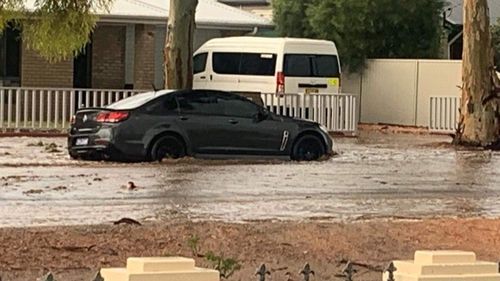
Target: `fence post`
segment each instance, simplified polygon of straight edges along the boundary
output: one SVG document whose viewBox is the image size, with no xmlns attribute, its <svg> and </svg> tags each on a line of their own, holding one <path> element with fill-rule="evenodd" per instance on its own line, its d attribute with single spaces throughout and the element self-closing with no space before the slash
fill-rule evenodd
<svg viewBox="0 0 500 281">
<path fill-rule="evenodd" d="M 12 117 L 12 89 L 10 89 L 8 90 L 7 103 L 7 109 L 8 113 L 7 120 L 7 127 L 11 127 Z"/>
<path fill-rule="evenodd" d="M 75 106 L 76 92 L 73 90 L 71 90 L 69 94 L 70 94 L 70 113 L 69 120 L 71 120 L 75 113 L 75 109 L 76 105 Z"/>
<path fill-rule="evenodd" d="M 31 127 L 34 129 L 36 125 L 35 126 L 36 118 L 36 107 L 37 103 L 36 96 L 36 90 L 34 89 L 30 92 L 31 94 Z"/>
<path fill-rule="evenodd" d="M 66 90 L 64 90 L 63 93 L 62 110 L 62 120 L 61 118 L 62 125 L 62 129 L 66 128 L 66 122 L 68 121 L 67 112 L 67 97 L 70 92 L 69 92 Z"/>
<path fill-rule="evenodd" d="M 39 128 L 42 128 L 43 124 L 44 116 L 45 116 L 44 109 L 45 108 L 44 105 L 45 102 L 44 97 L 44 92 L 45 91 L 41 90 L 39 92 L 40 97 L 39 106 Z"/>
<path fill-rule="evenodd" d="M 50 124 L 52 117 L 51 110 L 52 112 L 52 92 L 49 90 L 47 90 L 47 122 L 46 127 L 49 128 L 50 128 Z"/>
<path fill-rule="evenodd" d="M 388 271 L 388 277 L 387 281 L 395 281 L 394 277 L 394 273 L 397 269 L 394 265 L 394 264 L 392 261 L 387 267 L 385 270 L 387 273 Z"/>
<path fill-rule="evenodd" d="M 310 275 L 315 275 L 315 273 L 311 268 L 308 262 L 304 266 L 304 267 L 300 272 L 300 274 L 302 274 L 304 278 L 303 280 L 305 281 L 309 281 L 310 279 Z"/>
<path fill-rule="evenodd" d="M 19 89 L 15 89 L 15 126 L 16 129 L 19 128 L 20 120 L 21 102 L 20 99 L 20 91 Z"/>
<path fill-rule="evenodd" d="M 352 264 L 349 260 L 344 268 L 343 267 L 342 273 L 343 273 L 345 277 L 345 281 L 352 281 L 353 279 L 352 280 L 353 275 L 357 272 L 354 268 L 353 264 Z"/>
<path fill-rule="evenodd" d="M 27 90 L 19 90 L 23 92 L 23 112 L 23 127 L 26 128 L 28 127 L 27 123 L 28 115 L 28 101 L 29 103 L 28 97 L 28 93 L 29 89 L 25 89 Z"/>
<path fill-rule="evenodd" d="M 265 281 L 266 279 L 266 275 L 271 275 L 270 271 L 268 271 L 265 264 L 262 264 L 258 269 L 255 275 L 257 275 L 259 281 Z"/>
<path fill-rule="evenodd" d="M 55 108 L 54 125 L 54 129 L 58 128 L 59 124 L 59 118 L 60 96 L 60 92 L 61 91 L 57 90 L 55 92 L 55 100 L 54 104 Z"/>
</svg>

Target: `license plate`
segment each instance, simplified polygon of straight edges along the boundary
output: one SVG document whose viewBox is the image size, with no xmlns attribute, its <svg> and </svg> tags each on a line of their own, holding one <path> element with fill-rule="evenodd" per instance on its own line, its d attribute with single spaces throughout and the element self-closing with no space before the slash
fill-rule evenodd
<svg viewBox="0 0 500 281">
<path fill-rule="evenodd" d="M 77 139 L 76 140 L 76 141 L 75 145 L 78 146 L 83 146 L 88 145 L 88 138 L 79 138 Z"/>
<path fill-rule="evenodd" d="M 319 93 L 319 89 L 315 88 L 306 88 L 305 90 L 305 94 L 315 94 Z"/>
</svg>

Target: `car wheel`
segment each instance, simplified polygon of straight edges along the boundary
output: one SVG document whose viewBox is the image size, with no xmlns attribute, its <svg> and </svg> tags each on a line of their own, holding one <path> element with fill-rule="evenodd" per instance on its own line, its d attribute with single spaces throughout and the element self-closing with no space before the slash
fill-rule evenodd
<svg viewBox="0 0 500 281">
<path fill-rule="evenodd" d="M 186 149 L 184 143 L 178 138 L 174 136 L 164 136 L 156 141 L 151 151 L 151 159 L 154 161 L 161 161 L 166 158 L 175 159 L 182 158 L 186 156 Z"/>
<path fill-rule="evenodd" d="M 76 153 L 69 152 L 70 159 L 74 160 L 78 160 L 80 158 L 78 154 Z"/>
<path fill-rule="evenodd" d="M 325 154 L 325 149 L 323 144 L 321 140 L 317 137 L 313 135 L 307 135 L 300 137 L 293 147 L 291 156 L 292 160 L 301 161 L 313 161 L 318 159 Z"/>
</svg>

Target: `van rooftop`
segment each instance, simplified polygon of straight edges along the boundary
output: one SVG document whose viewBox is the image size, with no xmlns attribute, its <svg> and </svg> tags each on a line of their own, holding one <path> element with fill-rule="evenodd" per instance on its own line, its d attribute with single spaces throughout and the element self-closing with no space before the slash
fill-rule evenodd
<svg viewBox="0 0 500 281">
<path fill-rule="evenodd" d="M 241 36 L 237 37 L 232 37 L 220 38 L 212 39 L 205 43 L 204 47 L 209 47 L 221 45 L 227 46 L 230 45 L 240 45 L 243 43 L 247 45 L 267 45 L 271 44 L 275 45 L 296 44 L 306 44 L 310 45 L 312 44 L 323 45 L 327 44 L 330 45 L 334 45 L 333 42 L 325 40 L 310 39 L 302 38 L 280 37 L 279 38 L 267 37 Z"/>
</svg>

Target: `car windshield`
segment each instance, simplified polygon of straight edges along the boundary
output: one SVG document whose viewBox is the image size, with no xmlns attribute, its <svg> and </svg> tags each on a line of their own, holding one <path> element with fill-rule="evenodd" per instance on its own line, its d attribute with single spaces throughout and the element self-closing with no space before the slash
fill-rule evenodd
<svg viewBox="0 0 500 281">
<path fill-rule="evenodd" d="M 148 92 L 135 95 L 131 97 L 121 100 L 110 105 L 105 108 L 107 108 L 117 110 L 123 110 L 134 109 L 139 107 L 145 104 L 151 100 L 169 93 L 173 92 L 173 90 L 165 90 L 161 91 L 153 92 Z"/>
</svg>

